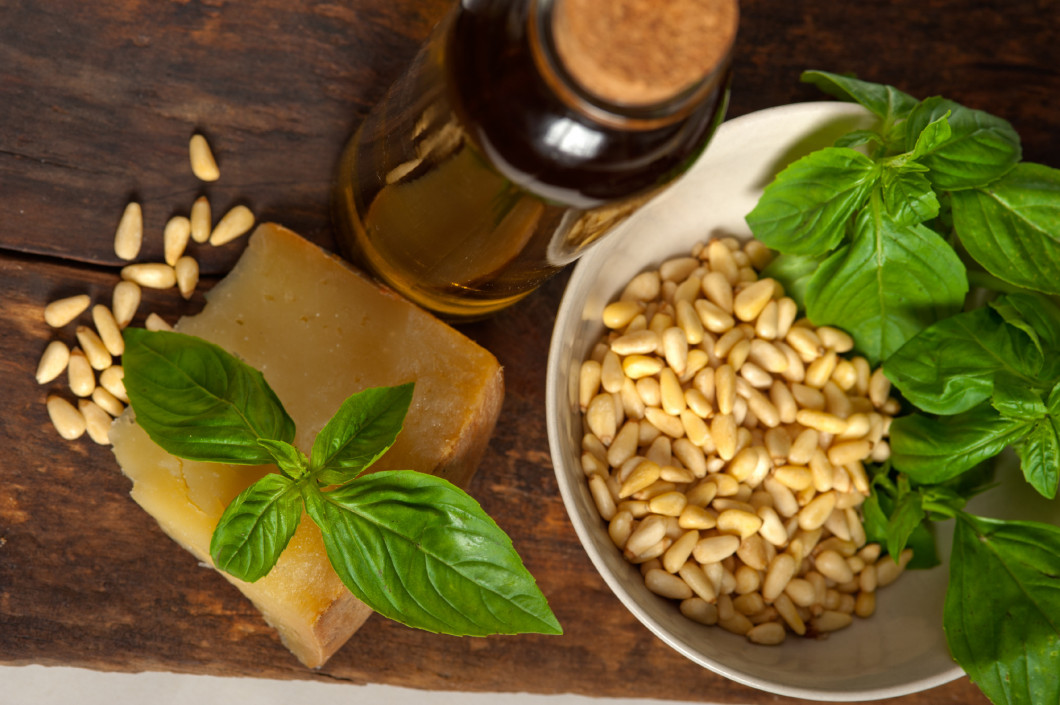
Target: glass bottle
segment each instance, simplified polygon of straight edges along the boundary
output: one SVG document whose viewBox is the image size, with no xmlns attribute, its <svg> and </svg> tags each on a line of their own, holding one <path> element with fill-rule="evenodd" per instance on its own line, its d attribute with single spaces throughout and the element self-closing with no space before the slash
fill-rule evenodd
<svg viewBox="0 0 1060 705">
<path fill-rule="evenodd" d="M 484 317 L 522 299 L 687 169 L 705 147 L 724 112 L 728 94 L 730 54 L 737 23 L 737 0 L 462 0 L 440 22 L 411 65 L 351 138 L 340 160 L 335 193 L 336 222 L 342 251 L 405 297 L 451 321 Z"/>
</svg>

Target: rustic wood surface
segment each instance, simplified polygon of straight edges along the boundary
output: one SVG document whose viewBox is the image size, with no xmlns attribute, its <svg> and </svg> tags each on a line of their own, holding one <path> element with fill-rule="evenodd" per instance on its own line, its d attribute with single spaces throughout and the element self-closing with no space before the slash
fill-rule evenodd
<svg viewBox="0 0 1060 705">
<path fill-rule="evenodd" d="M 507 397 L 498 429 L 470 490 L 510 534 L 567 630 L 562 638 L 526 636 L 476 640 L 432 636 L 375 618 L 318 673 L 301 668 L 238 592 L 171 542 L 128 497 L 129 486 L 107 450 L 86 439 L 63 443 L 50 425 L 42 402 L 53 385 L 36 386 L 32 374 L 44 345 L 56 335 L 72 340 L 72 330 L 54 332 L 42 322 L 42 306 L 56 297 L 85 291 L 104 301 L 118 276 L 111 240 L 122 209 L 130 196 L 142 200 L 149 235 L 143 256 L 160 257 L 162 223 L 206 192 L 217 210 L 245 202 L 263 219 L 278 220 L 328 248 L 333 246 L 327 203 L 331 170 L 345 138 L 401 70 L 448 4 L 447 0 L 164 0 L 158 1 L 0 0 L 0 420 L 0 663 L 64 664 L 107 670 L 147 670 L 382 683 L 441 690 L 558 692 L 730 703 L 797 702 L 754 691 L 698 668 L 653 638 L 612 596 L 587 559 L 566 517 L 552 473 L 544 423 L 544 375 L 549 334 L 565 281 L 562 274 L 520 305 L 466 331 L 497 355 L 507 369 Z M 801 69 L 822 68 L 892 83 L 919 97 L 940 94 L 1008 118 L 1022 136 L 1026 159 L 1060 166 L 1060 2 L 1053 0 L 898 0 L 864 3 L 745 0 L 730 115 L 821 96 L 796 80 Z M 219 157 L 223 180 L 203 188 L 191 175 L 185 148 L 193 129 L 207 133 Z M 893 703 L 986 703 L 966 678 Z M 207 275 L 223 274 L 239 254 L 240 244 L 202 253 Z M 158 295 L 145 307 L 173 317 L 202 305 L 198 297 L 187 303 Z"/>
</svg>

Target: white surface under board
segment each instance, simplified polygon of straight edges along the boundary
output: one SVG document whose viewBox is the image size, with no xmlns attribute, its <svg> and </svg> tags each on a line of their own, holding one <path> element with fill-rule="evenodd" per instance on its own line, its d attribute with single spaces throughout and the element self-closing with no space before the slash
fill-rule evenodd
<svg viewBox="0 0 1060 705">
<path fill-rule="evenodd" d="M 652 705 L 674 705 L 671 700 L 593 698 L 574 695 L 543 695 L 423 691 L 382 685 L 331 684 L 314 681 L 285 681 L 172 674 L 151 672 L 134 674 L 101 672 L 67 667 L 0 666 L 0 704 L 5 705 L 232 705 L 290 705 L 304 703 L 315 705 Z"/>
</svg>

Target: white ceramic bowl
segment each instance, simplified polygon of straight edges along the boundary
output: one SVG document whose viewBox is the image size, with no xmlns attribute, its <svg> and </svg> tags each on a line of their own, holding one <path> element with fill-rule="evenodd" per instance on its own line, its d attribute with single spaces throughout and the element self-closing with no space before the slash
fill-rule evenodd
<svg viewBox="0 0 1060 705">
<path fill-rule="evenodd" d="M 648 591 L 637 568 L 627 563 L 611 542 L 590 495 L 580 465 L 581 418 L 577 406 L 578 367 L 602 333 L 601 311 L 635 274 L 674 255 L 687 254 L 694 243 L 705 240 L 715 231 L 750 237 L 744 217 L 754 206 L 763 188 L 784 165 L 814 149 L 832 144 L 840 134 L 872 124 L 872 116 L 856 105 L 832 102 L 785 105 L 724 122 L 706 152 L 687 175 L 592 249 L 576 265 L 559 310 L 551 342 L 546 391 L 548 433 L 556 475 L 569 516 L 588 555 L 613 592 L 641 622 L 667 644 L 702 666 L 746 685 L 779 694 L 810 699 L 854 701 L 896 697 L 940 685 L 963 675 L 949 655 L 942 628 L 942 610 L 947 580 L 946 565 L 927 571 L 907 571 L 899 581 L 881 590 L 876 614 L 822 640 L 790 638 L 781 646 L 757 646 L 718 627 L 705 627 L 682 617 L 675 604 Z M 1033 494 L 1022 481 L 1006 487 L 1020 496 L 1014 499 L 1003 491 L 989 492 L 977 510 L 986 515 L 1004 515 L 988 507 L 1022 506 Z M 939 532 L 940 552 L 948 557 L 951 528 L 948 521 Z"/>
</svg>

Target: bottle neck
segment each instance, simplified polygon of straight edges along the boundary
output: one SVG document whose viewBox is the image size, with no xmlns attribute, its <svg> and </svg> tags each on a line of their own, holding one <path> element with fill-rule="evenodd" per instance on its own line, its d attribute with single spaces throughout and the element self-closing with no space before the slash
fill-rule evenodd
<svg viewBox="0 0 1060 705">
<path fill-rule="evenodd" d="M 619 0 L 529 0 L 527 33 L 534 62 L 544 81 L 569 108 L 595 121 L 613 127 L 632 130 L 653 129 L 685 118 L 704 100 L 716 94 L 719 84 L 727 81 L 738 20 L 737 0 Z"/>
</svg>

